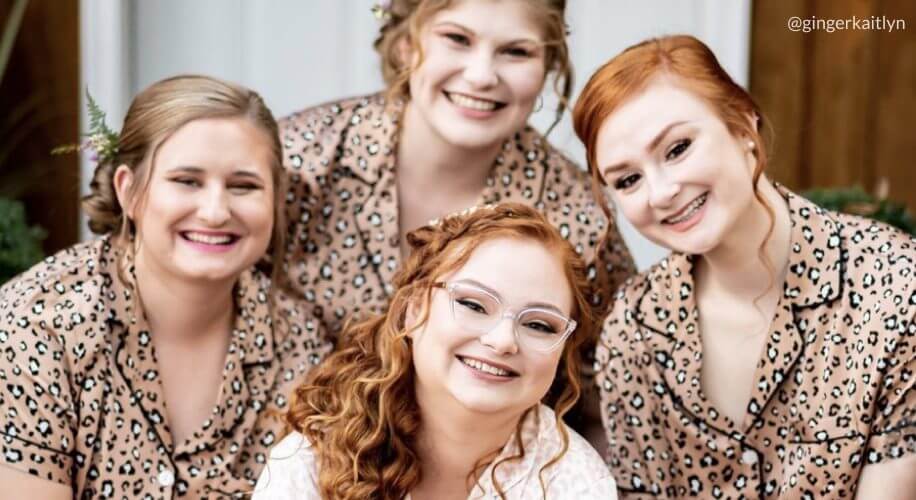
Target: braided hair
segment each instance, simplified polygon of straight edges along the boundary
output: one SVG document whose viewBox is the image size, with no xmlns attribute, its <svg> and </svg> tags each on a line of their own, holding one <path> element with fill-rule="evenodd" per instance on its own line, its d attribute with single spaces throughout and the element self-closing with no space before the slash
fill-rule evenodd
<svg viewBox="0 0 916 500">
<path fill-rule="evenodd" d="M 415 230 L 406 236 L 411 252 L 394 278 L 394 292 L 386 312 L 357 323 L 347 324 L 340 336 L 341 345 L 332 355 L 310 373 L 305 383 L 295 390 L 286 420 L 291 428 L 304 434 L 312 444 L 318 458 L 318 482 L 323 497 L 339 499 L 401 499 L 420 482 L 422 473 L 421 460 L 417 453 L 417 438 L 421 423 L 414 388 L 415 379 L 406 316 L 409 307 L 419 303 L 419 319 L 413 329 L 427 322 L 433 286 L 440 278 L 460 268 L 482 242 L 501 237 L 529 239 L 545 245 L 562 262 L 574 301 L 572 316 L 578 323 L 577 331 L 564 344 L 556 379 L 544 402 L 554 408 L 563 441 L 562 449 L 540 472 L 560 459 L 568 447 L 568 437 L 560 419 L 573 407 L 581 393 L 579 377 L 580 346 L 596 334 L 598 322 L 588 300 L 590 293 L 584 264 L 573 248 L 538 211 L 522 204 L 506 203 L 454 215 Z M 492 480 L 501 496 L 505 496 L 495 478 L 495 469 L 504 462 L 520 459 L 524 454 L 520 435 L 522 418 L 514 435 L 520 454 L 504 458 L 492 468 Z M 476 473 L 488 465 L 495 457 L 481 457 L 468 479 L 476 481 Z"/>
</svg>

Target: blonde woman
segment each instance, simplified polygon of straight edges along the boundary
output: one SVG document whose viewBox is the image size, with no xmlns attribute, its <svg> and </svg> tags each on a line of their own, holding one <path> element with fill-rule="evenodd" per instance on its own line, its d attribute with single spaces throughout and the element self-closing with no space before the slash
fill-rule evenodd
<svg viewBox="0 0 916 500">
<path fill-rule="evenodd" d="M 102 131 L 93 138 L 101 157 L 83 205 L 92 229 L 102 238 L 73 246 L 49 258 L 0 288 L 0 441 L 0 478 L 4 498 L 224 498 L 249 493 L 283 425 L 269 414 L 283 412 L 294 378 L 304 374 L 328 349 L 314 325 L 284 293 L 272 287 L 270 275 L 277 273 L 283 250 L 283 178 L 276 122 L 260 97 L 253 91 L 208 77 L 182 76 L 159 81 L 134 97 L 119 135 Z"/>
<path fill-rule="evenodd" d="M 602 285 L 593 300 L 606 303 L 609 292 L 634 271 L 633 263 L 613 221 L 602 214 L 592 199 L 586 174 L 526 124 L 549 81 L 560 97 L 559 118 L 570 96 L 572 74 L 566 46 L 565 0 L 390 0 L 377 7 L 382 23 L 376 44 L 387 88 L 378 94 L 340 100 L 301 111 L 280 121 L 283 155 L 293 194 L 288 203 L 291 251 L 287 257 L 290 283 L 334 335 L 350 315 L 381 311 L 390 297 L 393 276 L 409 250 L 405 235 L 427 221 L 475 205 L 505 201 L 519 202 L 538 209 L 567 238 L 589 266 L 589 276 Z M 598 253 L 604 254 L 603 265 L 595 264 Z"/>
</svg>

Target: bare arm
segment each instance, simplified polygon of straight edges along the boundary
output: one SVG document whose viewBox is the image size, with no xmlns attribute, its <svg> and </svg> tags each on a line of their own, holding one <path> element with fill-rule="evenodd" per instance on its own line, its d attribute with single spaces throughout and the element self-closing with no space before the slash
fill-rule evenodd
<svg viewBox="0 0 916 500">
<path fill-rule="evenodd" d="M 0 482 L 3 486 L 2 491 L 3 498 L 28 498 L 48 500 L 70 500 L 73 494 L 69 486 L 32 475 L 4 465 L 0 465 Z"/>
</svg>

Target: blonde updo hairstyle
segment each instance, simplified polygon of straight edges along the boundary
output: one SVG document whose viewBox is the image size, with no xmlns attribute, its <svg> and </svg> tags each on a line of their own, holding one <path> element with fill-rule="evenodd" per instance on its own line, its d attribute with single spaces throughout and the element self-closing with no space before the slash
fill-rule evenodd
<svg viewBox="0 0 916 500">
<path fill-rule="evenodd" d="M 427 21 L 438 12 L 454 4 L 456 0 L 391 0 L 384 23 L 373 45 L 381 58 L 382 74 L 387 85 L 389 99 L 409 99 L 409 80 L 411 72 L 423 64 L 423 51 L 420 45 L 420 35 Z M 558 100 L 554 125 L 560 120 L 570 101 L 573 82 L 572 66 L 566 40 L 565 6 L 567 0 L 529 0 L 530 10 L 542 29 L 545 45 L 545 74 L 554 74 L 553 84 Z M 406 39 L 413 52 L 419 54 L 416 64 L 412 66 L 402 59 L 401 43 Z"/>
<path fill-rule="evenodd" d="M 95 234 L 112 234 L 116 244 L 123 245 L 134 238 L 136 230 L 135 224 L 127 215 L 117 198 L 114 183 L 115 170 L 123 164 L 133 172 L 135 181 L 129 189 L 128 198 L 142 206 L 147 192 L 158 148 L 180 128 L 190 122 L 201 119 L 228 118 L 245 118 L 263 132 L 273 152 L 271 169 L 274 192 L 274 222 L 269 250 L 271 263 L 281 263 L 285 242 L 285 182 L 277 122 L 259 94 L 243 87 L 211 77 L 195 75 L 180 75 L 154 83 L 136 96 L 131 103 L 118 139 L 117 150 L 110 160 L 98 162 L 90 184 L 90 193 L 82 199 L 82 207 L 89 219 L 89 227 Z M 276 274 L 280 265 L 269 265 L 271 274 Z M 133 245 L 126 245 L 128 253 L 133 250 Z"/>
</svg>

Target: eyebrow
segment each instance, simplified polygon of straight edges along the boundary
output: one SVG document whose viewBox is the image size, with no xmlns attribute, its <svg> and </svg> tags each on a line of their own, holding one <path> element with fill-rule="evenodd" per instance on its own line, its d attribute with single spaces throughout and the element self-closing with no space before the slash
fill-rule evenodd
<svg viewBox="0 0 916 500">
<path fill-rule="evenodd" d="M 531 302 L 524 305 L 524 308 L 537 308 L 550 310 L 562 316 L 566 316 L 567 315 L 554 305 L 546 302 Z M 474 285 L 486 291 L 496 297 L 501 301 L 504 300 L 499 293 L 486 285 L 474 279 L 463 279 L 461 280 Z"/>
<path fill-rule="evenodd" d="M 452 27 L 477 36 L 477 33 L 462 24 L 452 21 L 441 21 L 433 26 L 434 28 L 439 27 Z M 518 38 L 499 43 L 502 45 L 510 45 L 516 43 L 531 43 L 542 47 L 546 43 L 541 40 L 532 38 Z"/>
<path fill-rule="evenodd" d="M 190 173 L 199 175 L 206 173 L 204 168 L 193 166 L 177 166 L 167 170 L 167 173 L 182 172 Z M 234 176 L 245 177 L 263 181 L 262 176 L 255 172 L 247 170 L 236 170 L 230 174 Z"/>
<path fill-rule="evenodd" d="M 655 149 L 658 145 L 673 128 L 687 123 L 687 121 L 678 121 L 671 123 L 662 129 L 650 142 L 645 149 L 647 153 Z M 599 171 L 605 174 L 626 167 L 628 163 L 626 160 L 625 161 L 599 168 Z"/>
</svg>

